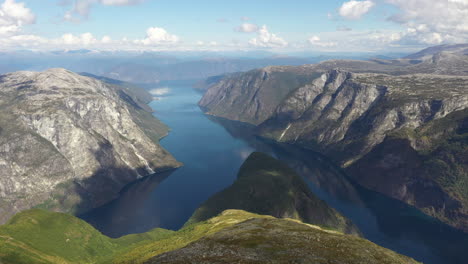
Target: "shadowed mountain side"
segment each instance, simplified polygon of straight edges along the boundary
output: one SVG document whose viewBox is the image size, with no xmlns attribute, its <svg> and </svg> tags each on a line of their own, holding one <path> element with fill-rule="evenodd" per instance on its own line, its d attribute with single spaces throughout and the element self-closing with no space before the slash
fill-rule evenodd
<svg viewBox="0 0 468 264">
<path fill-rule="evenodd" d="M 291 218 L 300 220 L 304 222 L 338 230 L 344 233 L 359 234 L 358 230 L 351 222 L 314 195 L 309 191 L 308 187 L 297 174 L 283 163 L 265 154 L 258 152 L 254 152 L 248 158 L 241 167 L 239 171 L 237 180 L 229 187 L 213 196 L 200 206 L 187 223 L 187 225 L 207 220 L 227 209 L 238 209 L 265 215 L 270 215 L 281 218 Z"/>
<path fill-rule="evenodd" d="M 146 179 L 151 176 L 145 177 L 141 175 L 147 173 L 146 167 L 130 168 L 119 165 L 115 158 L 115 150 L 109 142 L 100 144 L 100 148 L 95 152 L 95 156 L 100 165 L 100 169 L 95 172 L 92 176 L 79 180 L 73 180 L 60 184 L 52 193 L 49 199 L 34 207 L 48 210 L 69 212 L 75 214 L 81 214 L 88 211 L 91 208 L 97 208 L 102 206 L 116 198 L 121 194 L 121 186 L 125 186 L 135 181 L 135 179 Z M 162 181 L 173 168 L 169 167 L 159 167 L 157 171 L 161 173 Z"/>
<path fill-rule="evenodd" d="M 316 152 L 295 146 L 261 138 L 255 135 L 256 127 L 249 124 L 208 115 L 209 119 L 223 126 L 233 137 L 245 140 L 253 147 L 269 153 L 284 162 L 306 181 L 314 193 L 354 222 L 366 238 L 374 242 L 403 254 L 409 255 L 425 263 L 442 263 L 465 264 L 468 254 L 466 247 L 468 236 L 442 222 L 421 213 L 415 208 L 404 203 L 379 193 L 371 191 L 357 184 L 347 176 L 346 172 L 326 157 Z"/>
<path fill-rule="evenodd" d="M 212 82 L 199 104 L 208 114 L 258 125 L 257 135 L 280 142 L 292 144 L 318 152 L 328 157 L 341 167 L 347 169 L 347 174 L 361 185 L 417 207 L 425 213 L 461 230 L 468 231 L 467 155 L 468 151 L 467 136 L 464 127 L 468 106 L 466 66 L 468 62 L 468 56 L 457 53 L 458 48 L 464 50 L 464 46 L 441 46 L 434 50 L 446 50 L 435 54 L 430 53 L 420 63 L 404 66 L 394 61 L 389 65 L 379 62 L 381 67 L 393 67 L 393 69 L 376 74 L 378 67 L 370 66 L 377 63 L 366 61 L 330 61 L 315 65 L 306 65 L 298 67 L 269 67 L 228 76 Z"/>
<path fill-rule="evenodd" d="M 139 233 L 143 230 L 148 230 L 155 226 L 160 226 L 158 218 L 145 219 L 144 224 L 138 221 L 141 217 L 141 210 L 144 210 L 145 203 L 157 187 L 162 182 L 172 174 L 175 170 L 170 170 L 165 172 L 154 174 L 143 178 L 126 186 L 120 193 L 118 200 L 114 200 L 79 217 L 92 225 L 104 234 L 110 237 L 115 238 L 122 236 L 122 233 L 129 233 L 129 229 L 133 231 L 131 233 Z M 121 217 L 124 215 L 131 215 L 131 217 Z"/>
<path fill-rule="evenodd" d="M 159 143 L 160 138 L 166 136 L 169 129 L 147 111 L 149 107 L 140 100 L 128 88 L 106 83 L 62 69 L 50 69 L 43 72 L 19 72 L 0 75 L 0 175 L 5 176 L 0 178 L 0 223 L 4 223 L 17 212 L 35 207 L 47 208 L 72 213 L 80 213 L 102 205 L 115 198 L 125 185 L 140 178 L 154 173 L 181 166 Z"/>
</svg>

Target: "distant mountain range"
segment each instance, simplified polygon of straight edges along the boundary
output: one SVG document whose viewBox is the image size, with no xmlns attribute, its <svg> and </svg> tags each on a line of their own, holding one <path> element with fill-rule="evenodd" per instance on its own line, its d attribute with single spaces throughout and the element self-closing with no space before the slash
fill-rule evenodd
<svg viewBox="0 0 468 264">
<path fill-rule="evenodd" d="M 246 71 L 257 68 L 274 65 L 298 65 L 315 63 L 329 59 L 347 58 L 352 59 L 366 59 L 376 57 L 383 57 L 378 54 L 298 54 L 289 56 L 276 54 L 266 51 L 237 51 L 225 52 L 203 51 L 171 52 L 104 51 L 82 49 L 78 50 L 60 50 L 45 52 L 23 50 L 17 51 L 0 53 L 2 57 L 0 64 L 0 73 L 4 73 L 24 70 L 41 71 L 51 68 L 64 68 L 76 72 L 87 72 L 92 74 L 135 83 L 153 83 L 170 80 L 198 80 L 212 76 L 241 71 Z M 388 54 L 385 58 L 395 58 L 395 54 Z"/>
</svg>

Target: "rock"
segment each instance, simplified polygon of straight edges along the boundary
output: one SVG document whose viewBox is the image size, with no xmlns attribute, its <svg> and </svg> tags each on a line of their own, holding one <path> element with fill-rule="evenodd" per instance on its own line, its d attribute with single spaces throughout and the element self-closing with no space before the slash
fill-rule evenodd
<svg viewBox="0 0 468 264">
<path fill-rule="evenodd" d="M 73 73 L 63 69 L 51 69 L 43 72 L 17 72 L 0 76 L 0 184 L 0 222 L 4 222 L 16 212 L 33 207 L 38 206 L 66 212 L 81 213 L 92 208 L 100 206 L 116 197 L 123 186 L 141 177 L 159 171 L 181 166 L 172 156 L 158 144 L 159 138 L 167 134 L 167 128 L 141 107 L 125 89 Z"/>
<path fill-rule="evenodd" d="M 328 61 L 318 64 L 293 67 L 272 67 L 226 77 L 210 87 L 200 102 L 200 106 L 209 114 L 233 120 L 246 122 L 257 126 L 257 134 L 263 137 L 315 150 L 329 157 L 342 167 L 360 184 L 416 206 L 428 214 L 458 228 L 468 231 L 468 196 L 465 182 L 468 182 L 468 170 L 465 166 L 467 151 L 466 134 L 456 132 L 464 123 L 468 115 L 468 80 L 466 69 L 468 62 L 464 45 L 454 46 L 443 46 L 423 52 L 415 57 L 389 61 L 382 60 L 364 61 Z M 393 141 L 388 137 L 397 133 L 407 141 Z M 376 157 L 384 158 L 386 166 L 377 166 Z M 396 143 L 402 150 L 387 148 Z M 428 133 L 434 125 L 438 128 L 435 133 Z M 411 153 L 416 158 L 410 159 L 406 156 Z M 387 147 L 377 148 L 384 143 Z M 275 78 L 269 83 L 268 78 Z M 302 80 L 294 82 L 286 80 Z"/>
</svg>

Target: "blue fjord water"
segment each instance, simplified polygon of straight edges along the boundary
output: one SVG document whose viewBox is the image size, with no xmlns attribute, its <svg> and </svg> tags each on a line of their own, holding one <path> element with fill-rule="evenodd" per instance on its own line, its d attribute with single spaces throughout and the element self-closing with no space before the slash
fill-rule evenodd
<svg viewBox="0 0 468 264">
<path fill-rule="evenodd" d="M 262 141 L 253 136 L 248 125 L 212 117 L 203 114 L 196 104 L 202 95 L 191 88 L 192 81 L 178 81 L 145 86 L 150 90 L 159 87 L 160 98 L 150 104 L 155 111 L 155 116 L 171 128 L 169 135 L 161 140 L 161 145 L 174 155 L 184 166 L 172 171 L 147 177 L 127 186 L 116 200 L 81 217 L 93 225 L 103 233 L 112 237 L 117 237 L 128 234 L 144 232 L 156 227 L 178 230 L 199 205 L 215 193 L 230 185 L 235 179 L 237 171 L 242 163 L 253 150 L 267 152 L 287 163 L 302 176 L 316 195 L 327 202 L 353 221 L 360 229 L 366 238 L 378 244 L 414 258 L 425 263 L 441 264 L 454 263 L 467 263 L 468 255 L 468 237 L 402 203 L 364 189 L 351 182 L 343 172 L 324 157 L 311 151 L 303 150 L 294 147 Z"/>
</svg>

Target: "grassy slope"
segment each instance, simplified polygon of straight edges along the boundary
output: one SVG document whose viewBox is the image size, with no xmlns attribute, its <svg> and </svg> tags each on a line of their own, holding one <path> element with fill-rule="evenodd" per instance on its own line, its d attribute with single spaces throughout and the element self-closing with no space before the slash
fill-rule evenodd
<svg viewBox="0 0 468 264">
<path fill-rule="evenodd" d="M 292 220 L 284 220 L 271 218 L 254 218 L 226 228 L 216 233 L 206 236 L 184 248 L 163 254 L 151 259 L 147 263 L 324 263 L 345 263 L 349 264 L 374 263 L 403 263 L 407 264 L 416 263 L 414 260 L 378 246 L 366 240 L 357 237 L 324 230 Z"/>
<path fill-rule="evenodd" d="M 6 224 L 0 227 L 0 262 L 5 263 L 19 264 L 24 263 L 94 263 L 99 260 L 110 256 L 124 249 L 133 247 L 142 242 L 156 240 L 172 233 L 172 231 L 156 229 L 144 234 L 140 234 L 127 236 L 117 239 L 112 239 L 103 235 L 87 223 L 73 216 L 61 213 L 55 213 L 37 209 L 21 212 L 15 216 Z"/>
<path fill-rule="evenodd" d="M 378 263 L 417 263 L 410 259 L 383 248 L 363 239 L 333 231 L 322 230 L 320 227 L 304 224 L 296 220 L 288 219 L 277 219 L 270 216 L 263 216 L 238 210 L 227 210 L 218 216 L 196 224 L 187 226 L 177 232 L 159 229 L 154 230 L 147 233 L 127 236 L 117 239 L 112 239 L 103 235 L 86 223 L 79 219 L 69 215 L 34 209 L 18 214 L 7 224 L 0 227 L 0 261 L 5 264 L 40 263 L 144 263 L 161 254 L 183 248 L 200 239 L 214 239 L 216 243 L 221 243 L 215 239 L 221 236 L 225 242 L 233 246 L 252 249 L 258 246 L 261 252 L 271 253 L 271 249 L 264 251 L 263 244 L 274 245 L 291 250 L 307 250 L 302 253 L 310 256 L 325 254 L 329 259 L 361 261 L 362 257 L 382 261 Z M 289 239 L 295 244 L 287 245 L 281 242 Z M 276 240 L 270 241 L 269 236 L 274 232 Z M 315 243 L 311 236 L 319 239 L 320 243 Z M 283 253 L 282 258 L 288 258 L 288 253 Z M 248 234 L 239 236 L 239 230 Z M 260 233 L 252 230 L 264 230 Z M 294 257 L 293 251 L 290 256 Z M 226 236 L 230 239 L 225 240 Z"/>
<path fill-rule="evenodd" d="M 238 209 L 263 215 L 271 215 L 277 217 L 286 217 L 300 220 L 304 222 L 319 225 L 346 233 L 358 233 L 357 229 L 352 224 L 352 223 L 310 192 L 309 188 L 297 174 L 285 164 L 263 153 L 253 152 L 244 163 L 239 171 L 237 180 L 229 187 L 213 196 L 200 206 L 189 220 L 188 224 L 194 223 L 206 220 L 219 214 L 226 209 Z"/>
</svg>

